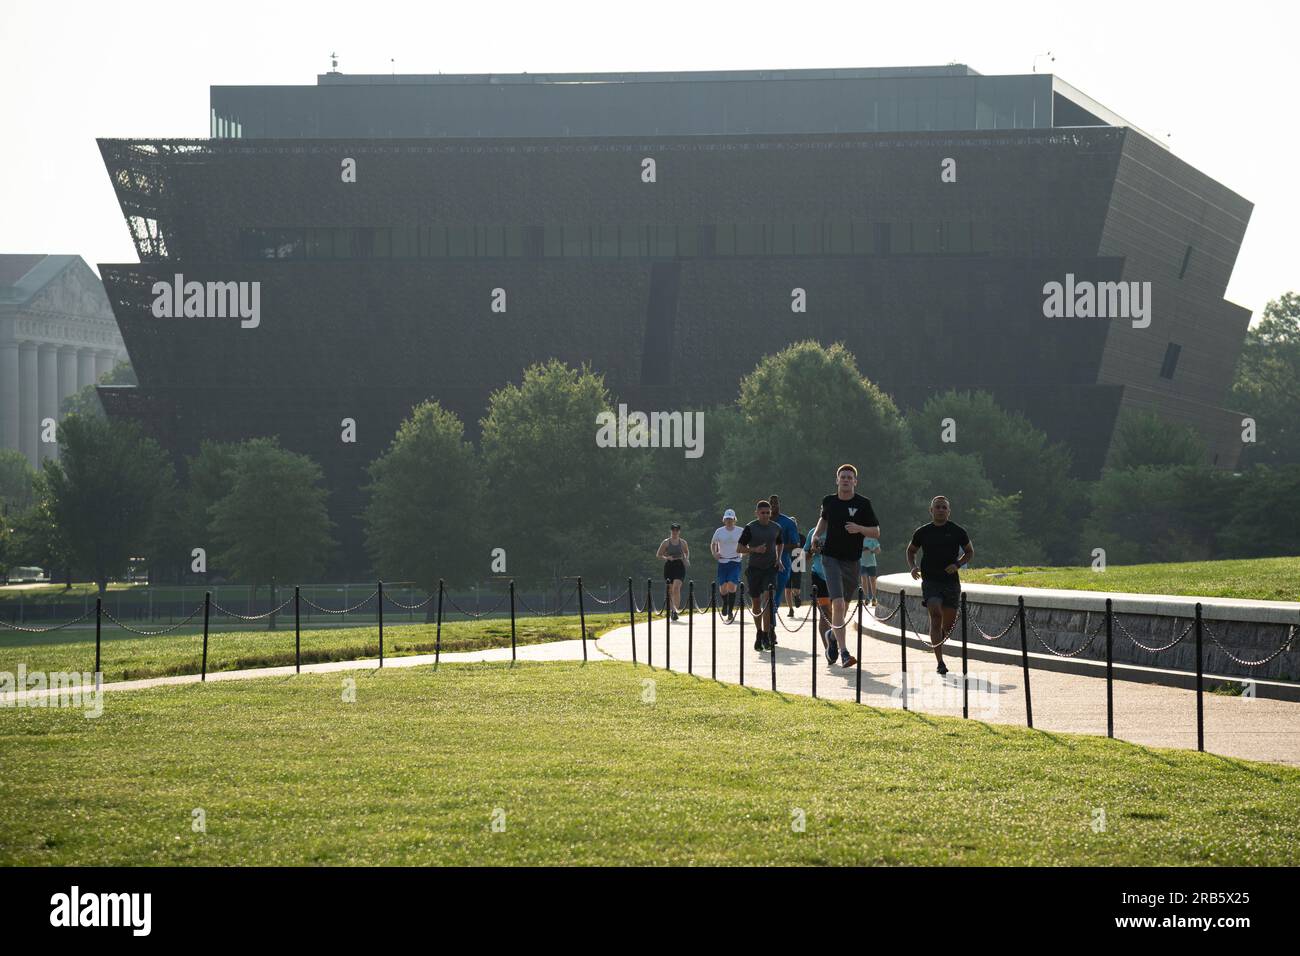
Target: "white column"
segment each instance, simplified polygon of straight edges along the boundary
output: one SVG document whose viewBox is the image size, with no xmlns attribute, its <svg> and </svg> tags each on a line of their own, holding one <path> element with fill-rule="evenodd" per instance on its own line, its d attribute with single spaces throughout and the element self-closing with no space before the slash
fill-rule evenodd
<svg viewBox="0 0 1300 956">
<path fill-rule="evenodd" d="M 39 463 L 37 451 L 39 433 L 38 398 L 37 382 L 38 378 L 37 350 L 35 343 L 20 343 L 19 349 L 20 365 L 20 419 L 19 428 L 21 449 L 33 467 L 38 467 Z"/>
<path fill-rule="evenodd" d="M 20 374 L 19 349 L 17 343 L 8 343 L 0 346 L 0 447 L 22 452 L 20 436 L 20 397 L 19 380 Z"/>
<path fill-rule="evenodd" d="M 95 357 L 93 349 L 80 348 L 76 350 L 77 360 L 77 388 L 79 389 L 96 382 L 95 369 Z"/>
<path fill-rule="evenodd" d="M 41 424 L 46 418 L 58 420 L 58 394 L 57 347 L 50 345 L 41 345 L 38 350 L 38 391 L 39 395 L 38 426 L 43 431 Z M 57 445 L 52 442 L 38 441 L 38 451 L 40 460 L 57 458 Z"/>
<path fill-rule="evenodd" d="M 94 354 L 95 356 L 95 368 L 96 372 L 95 377 L 97 380 L 112 369 L 114 365 L 114 353 L 110 351 L 104 351 L 96 350 Z"/>
<path fill-rule="evenodd" d="M 65 346 L 58 349 L 58 391 L 60 407 L 65 398 L 77 391 L 77 359 L 76 348 Z"/>
</svg>

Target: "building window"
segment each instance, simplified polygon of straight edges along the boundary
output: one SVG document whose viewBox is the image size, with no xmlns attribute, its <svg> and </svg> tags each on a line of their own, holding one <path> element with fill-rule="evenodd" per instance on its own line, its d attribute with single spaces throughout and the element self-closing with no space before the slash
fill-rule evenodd
<svg viewBox="0 0 1300 956">
<path fill-rule="evenodd" d="M 1181 350 L 1181 346 L 1172 342 L 1168 344 L 1160 374 L 1162 378 L 1169 379 L 1173 378 Z"/>
<path fill-rule="evenodd" d="M 1189 244 L 1186 248 L 1180 269 L 1179 276 L 1180 280 L 1185 277 L 1193 250 L 1191 245 Z"/>
</svg>

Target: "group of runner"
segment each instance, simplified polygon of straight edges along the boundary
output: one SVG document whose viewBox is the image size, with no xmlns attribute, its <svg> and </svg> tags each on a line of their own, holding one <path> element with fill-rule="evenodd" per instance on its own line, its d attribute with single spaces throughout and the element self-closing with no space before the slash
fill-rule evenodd
<svg viewBox="0 0 1300 956">
<path fill-rule="evenodd" d="M 709 546 L 717 565 L 716 579 L 724 620 L 732 624 L 737 614 L 736 602 L 743 571 L 756 631 L 755 651 L 774 651 L 776 615 L 784 598 L 790 617 L 801 602 L 801 574 L 795 568 L 798 551 L 812 557 L 809 567 L 816 606 L 815 613 L 828 665 L 854 666 L 857 662 L 848 649 L 848 606 L 860 587 L 869 606 L 877 607 L 876 574 L 881 529 L 870 499 L 857 493 L 858 470 L 846 463 L 836 470 L 836 491 L 822 499 L 818 523 L 802 539 L 795 518 L 782 512 L 778 494 L 756 501 L 754 519 L 741 528 L 735 510 L 727 508 Z M 930 502 L 931 521 L 915 530 L 906 551 L 909 572 L 922 583 L 922 601 L 930 617 L 930 636 L 939 675 L 948 673 L 942 654 L 942 639 L 952 628 L 960 601 L 959 569 L 971 561 L 975 551 L 966 530 L 950 520 L 951 504 L 942 494 Z M 681 588 L 689 561 L 689 547 L 680 534 L 680 525 L 674 523 L 655 555 L 664 561 L 664 575 L 669 587 L 669 615 L 676 621 L 681 607 Z"/>
</svg>

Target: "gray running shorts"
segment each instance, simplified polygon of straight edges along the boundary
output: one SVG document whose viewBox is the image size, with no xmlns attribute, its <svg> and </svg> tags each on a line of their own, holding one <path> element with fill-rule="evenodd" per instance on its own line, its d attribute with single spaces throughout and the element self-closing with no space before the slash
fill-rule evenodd
<svg viewBox="0 0 1300 956">
<path fill-rule="evenodd" d="M 832 600 L 839 599 L 851 600 L 855 598 L 859 585 L 859 569 L 858 560 L 842 561 L 823 554 L 822 559 L 828 595 Z"/>
</svg>

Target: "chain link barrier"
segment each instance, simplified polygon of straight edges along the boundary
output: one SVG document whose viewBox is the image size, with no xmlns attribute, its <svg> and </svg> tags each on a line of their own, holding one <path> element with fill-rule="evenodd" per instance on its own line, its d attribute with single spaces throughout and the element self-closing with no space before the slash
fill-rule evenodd
<svg viewBox="0 0 1300 956">
<path fill-rule="evenodd" d="M 38 634 L 55 632 L 71 626 L 89 618 L 94 612 L 88 610 L 79 617 L 57 625 L 41 628 L 15 624 L 0 620 L 0 626 L 18 632 Z"/>
<path fill-rule="evenodd" d="M 1203 620 L 1202 625 L 1203 632 L 1236 664 L 1248 667 L 1257 667 L 1271 662 L 1289 649 L 1295 637 L 1297 629 L 1296 625 L 1290 625 L 1288 632 L 1287 639 L 1276 651 L 1264 658 L 1257 661 L 1247 661 L 1237 656 L 1219 641 Z"/>
<path fill-rule="evenodd" d="M 425 600 L 415 604 L 407 605 L 395 600 L 386 593 L 383 597 L 391 604 L 400 609 L 410 611 L 418 610 L 431 602 L 436 596 L 436 594 L 430 594 Z"/>
<path fill-rule="evenodd" d="M 1026 623 L 1036 639 L 1049 653 L 1061 658 L 1073 658 L 1078 656 L 1090 647 L 1100 635 L 1105 622 L 1093 633 L 1091 637 L 1087 637 L 1085 627 L 1085 643 L 1075 650 L 1070 652 L 1059 651 L 1045 641 L 1032 621 L 1026 615 Z"/>
<path fill-rule="evenodd" d="M 369 602 L 378 595 L 378 589 L 356 604 L 351 607 L 342 609 L 329 609 L 316 604 L 308 598 L 304 597 L 300 599 L 309 607 L 320 612 L 328 614 L 339 615 L 354 612 Z M 268 615 L 259 615 L 260 618 Z"/>
<path fill-rule="evenodd" d="M 496 613 L 509 603 L 509 594 L 503 596 L 500 602 L 494 607 L 487 610 L 475 612 L 471 612 L 460 607 L 449 594 L 444 593 L 446 603 L 460 613 L 471 619 L 478 619 L 490 614 Z"/>
<path fill-rule="evenodd" d="M 629 594 L 629 589 L 625 588 L 617 595 L 611 599 L 603 600 L 595 596 L 589 588 L 583 588 L 587 598 L 602 606 L 609 606 L 618 603 Z"/>
<path fill-rule="evenodd" d="M 1136 639 L 1124 625 L 1119 616 L 1112 614 L 1113 619 L 1121 631 L 1135 646 L 1152 653 L 1159 653 L 1171 649 L 1183 641 L 1191 633 L 1195 620 L 1190 621 L 1182 633 L 1169 644 L 1156 647 L 1147 646 Z"/>
<path fill-rule="evenodd" d="M 262 620 L 280 612 L 294 601 L 292 595 L 279 606 L 262 614 L 250 615 L 246 615 L 226 609 L 213 600 L 212 604 L 212 608 L 217 611 L 228 616 L 247 621 Z"/>
<path fill-rule="evenodd" d="M 576 597 L 577 592 L 576 587 L 555 611 L 537 611 L 529 606 L 520 595 L 516 594 L 516 605 L 529 613 L 539 617 L 558 616 L 562 614 L 564 610 Z"/>
<path fill-rule="evenodd" d="M 203 608 L 203 604 L 199 604 L 185 619 L 163 629 L 151 631 L 135 628 L 120 621 L 106 609 L 102 609 L 102 614 L 119 627 L 132 633 L 143 636 L 156 636 L 172 632 L 189 623 Z"/>
</svg>

